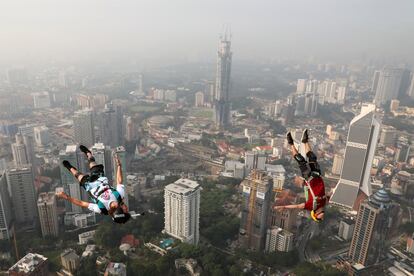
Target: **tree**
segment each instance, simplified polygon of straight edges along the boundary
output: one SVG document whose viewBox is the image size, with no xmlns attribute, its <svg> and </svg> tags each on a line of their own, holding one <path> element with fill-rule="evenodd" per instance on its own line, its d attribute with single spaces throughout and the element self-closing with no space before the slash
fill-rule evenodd
<svg viewBox="0 0 414 276">
<path fill-rule="evenodd" d="M 405 223 L 400 226 L 400 230 L 404 233 L 412 235 L 410 234 L 414 233 L 414 222 L 407 222 Z"/>
</svg>

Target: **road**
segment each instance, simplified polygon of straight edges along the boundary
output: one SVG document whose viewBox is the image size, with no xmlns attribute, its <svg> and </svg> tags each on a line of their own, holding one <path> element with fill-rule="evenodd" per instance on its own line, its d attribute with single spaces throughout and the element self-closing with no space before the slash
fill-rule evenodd
<svg viewBox="0 0 414 276">
<path fill-rule="evenodd" d="M 412 208 L 408 206 L 407 209 L 408 209 L 410 222 L 412 222 L 412 211 L 411 210 Z"/>
<path fill-rule="evenodd" d="M 319 226 L 315 223 L 309 223 L 300 236 L 298 242 L 298 246 L 299 258 L 301 262 L 308 261 L 315 259 L 318 259 L 319 256 L 315 256 L 315 254 L 307 252 L 306 248 L 308 240 L 314 236 L 315 235 L 319 233 Z"/>
</svg>

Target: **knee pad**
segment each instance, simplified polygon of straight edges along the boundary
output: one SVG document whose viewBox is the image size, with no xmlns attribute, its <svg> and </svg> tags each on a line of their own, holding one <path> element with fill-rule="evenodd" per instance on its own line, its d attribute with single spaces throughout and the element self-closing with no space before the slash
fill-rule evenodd
<svg viewBox="0 0 414 276">
<path fill-rule="evenodd" d="M 95 158 L 92 156 L 87 160 L 90 162 L 95 162 Z"/>
<path fill-rule="evenodd" d="M 294 157 L 296 161 L 301 162 L 306 162 L 305 158 L 300 154 L 296 154 Z"/>
</svg>

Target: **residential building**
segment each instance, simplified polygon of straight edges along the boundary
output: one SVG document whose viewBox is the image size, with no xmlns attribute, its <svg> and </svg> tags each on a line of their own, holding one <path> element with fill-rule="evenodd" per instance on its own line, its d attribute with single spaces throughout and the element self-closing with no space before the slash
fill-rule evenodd
<svg viewBox="0 0 414 276">
<path fill-rule="evenodd" d="M 48 193 L 40 193 L 38 198 L 37 205 L 42 234 L 43 238 L 44 237 L 52 236 L 57 237 L 59 233 L 59 228 L 57 212 L 57 207 L 55 194 L 53 191 Z"/>
<path fill-rule="evenodd" d="M 104 276 L 126 276 L 127 274 L 127 272 L 126 265 L 122 263 L 116 263 L 110 262 L 108 265 L 104 274 Z"/>
<path fill-rule="evenodd" d="M 15 218 L 18 223 L 33 223 L 37 214 L 36 201 L 34 183 L 34 179 L 32 169 L 30 166 L 22 167 L 13 168 L 6 171 L 8 187 L 12 197 L 13 201 L 19 204 L 15 204 L 13 209 Z"/>
<path fill-rule="evenodd" d="M 382 129 L 381 130 L 379 142 L 382 145 L 387 146 L 391 146 L 395 145 L 396 139 L 396 135 L 397 133 L 395 128 L 391 126 L 384 126 L 380 128 Z"/>
<path fill-rule="evenodd" d="M 355 222 L 349 219 L 343 219 L 345 220 L 341 220 L 339 225 L 338 236 L 343 239 L 347 241 L 351 239 L 353 234 L 355 223 Z"/>
<path fill-rule="evenodd" d="M 20 134 L 16 134 L 16 143 L 11 144 L 13 158 L 15 166 L 21 166 L 30 164 L 29 156 L 24 143 L 23 136 Z"/>
<path fill-rule="evenodd" d="M 37 145 L 38 146 L 45 146 L 50 142 L 49 129 L 45 126 L 39 126 L 34 128 L 34 138 Z"/>
<path fill-rule="evenodd" d="M 11 267 L 9 268 L 8 272 L 10 276 L 49 276 L 48 265 L 48 259 L 40 254 L 33 253 L 29 253 L 26 255 Z"/>
<path fill-rule="evenodd" d="M 204 93 L 200 91 L 199 91 L 195 93 L 195 107 L 203 107 L 204 105 Z"/>
<path fill-rule="evenodd" d="M 195 181 L 181 178 L 175 182 L 166 186 L 164 192 L 165 214 L 165 225 L 164 232 L 184 242 L 197 245 L 199 241 L 199 237 L 200 193 L 201 186 Z"/>
<path fill-rule="evenodd" d="M 3 170 L 1 171 L 0 172 L 0 240 L 10 239 L 12 235 L 12 214 L 12 205 L 8 189 L 7 183 L 7 179 L 6 175 Z"/>
<path fill-rule="evenodd" d="M 288 252 L 292 250 L 293 249 L 294 239 L 294 235 L 290 232 L 276 227 L 267 230 L 265 249 L 266 252 L 276 252 L 274 251 Z"/>
<path fill-rule="evenodd" d="M 62 265 L 65 269 L 66 270 L 74 274 L 79 267 L 80 265 L 80 257 L 76 254 L 75 250 L 71 249 L 67 249 L 67 250 L 60 254 L 61 262 Z"/>
<path fill-rule="evenodd" d="M 46 92 L 33 93 L 31 94 L 33 98 L 34 107 L 35 109 L 50 108 L 50 98 L 49 93 L 45 91 Z"/>
<path fill-rule="evenodd" d="M 84 232 L 78 235 L 79 243 L 80 245 L 87 244 L 88 242 L 93 240 L 95 235 L 95 230 L 90 231 Z"/>
<path fill-rule="evenodd" d="M 344 158 L 343 155 L 339 154 L 335 154 L 334 157 L 331 173 L 336 175 L 340 175 L 342 171 L 342 167 L 344 162 Z"/>
<path fill-rule="evenodd" d="M 108 146 L 112 148 L 119 146 L 123 143 L 123 129 L 122 131 L 123 114 L 121 106 L 110 103 L 106 104 L 105 108 L 100 115 L 100 137 L 99 141 Z"/>
<path fill-rule="evenodd" d="M 93 113 L 91 109 L 86 109 L 75 112 L 73 119 L 74 138 L 75 142 L 89 147 L 93 145 L 95 141 L 94 124 L 93 117 Z"/>
<path fill-rule="evenodd" d="M 374 102 L 378 105 L 382 105 L 389 101 L 393 99 L 397 99 L 399 95 L 400 88 L 403 75 L 403 70 L 399 68 L 385 68 L 380 71 L 378 82 L 375 93 L 375 97 Z"/>
</svg>

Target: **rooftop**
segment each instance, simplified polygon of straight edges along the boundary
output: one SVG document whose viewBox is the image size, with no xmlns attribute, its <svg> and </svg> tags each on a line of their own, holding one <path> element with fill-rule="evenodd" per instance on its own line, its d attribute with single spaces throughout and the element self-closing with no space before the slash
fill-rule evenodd
<svg viewBox="0 0 414 276">
<path fill-rule="evenodd" d="M 8 270 L 17 272 L 28 273 L 33 272 L 38 266 L 48 260 L 47 259 L 47 258 L 39 254 L 33 253 L 29 253 L 21 259 Z"/>
<path fill-rule="evenodd" d="M 188 179 L 181 178 L 173 183 L 166 186 L 165 189 L 171 192 L 181 194 L 186 194 L 192 192 L 193 192 L 201 186 L 195 181 Z"/>
<path fill-rule="evenodd" d="M 40 193 L 38 199 L 38 204 L 41 203 L 53 204 L 55 199 L 55 193 L 51 192 L 47 193 L 43 192 L 45 193 Z"/>
<path fill-rule="evenodd" d="M 106 269 L 106 272 L 110 273 L 110 275 L 126 275 L 126 265 L 122 263 L 111 263 L 113 262 L 109 263 Z"/>
</svg>

